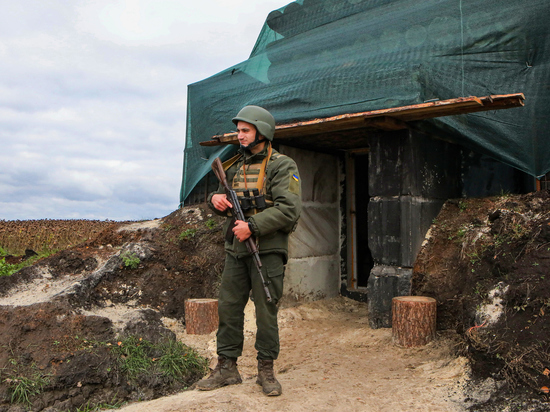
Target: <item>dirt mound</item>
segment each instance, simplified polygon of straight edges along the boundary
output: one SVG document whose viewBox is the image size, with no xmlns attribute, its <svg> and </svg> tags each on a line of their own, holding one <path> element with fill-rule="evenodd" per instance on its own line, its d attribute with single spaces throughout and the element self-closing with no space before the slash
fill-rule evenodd
<svg viewBox="0 0 550 412">
<path fill-rule="evenodd" d="M 137 351 L 147 347 L 156 348 L 174 340 L 176 334 L 168 327 L 184 323 L 184 299 L 215 297 L 224 257 L 219 220 L 200 207 L 181 209 L 162 219 L 148 222 L 108 223 L 94 238 L 43 259 L 11 276 L 0 276 L 0 411 L 5 411 L 13 400 L 36 411 L 48 409 L 62 411 L 75 410 L 83 405 L 112 405 L 131 400 L 156 398 L 185 388 L 201 377 L 204 372 L 192 372 L 184 379 L 172 379 L 156 374 L 129 379 L 122 363 L 120 350 L 131 347 L 125 340 L 134 337 L 140 340 L 133 346 Z M 162 354 L 151 354 L 150 359 L 161 358 Z"/>
<path fill-rule="evenodd" d="M 544 191 L 518 196 L 504 196 L 481 199 L 467 199 L 447 202 L 434 223 L 415 265 L 413 279 L 413 294 L 432 296 L 438 300 L 438 328 L 453 329 L 465 337 L 463 352 L 471 361 L 474 377 L 494 379 L 501 382 L 504 390 L 522 390 L 527 388 L 546 401 L 550 384 L 550 224 L 550 192 Z"/>
</svg>

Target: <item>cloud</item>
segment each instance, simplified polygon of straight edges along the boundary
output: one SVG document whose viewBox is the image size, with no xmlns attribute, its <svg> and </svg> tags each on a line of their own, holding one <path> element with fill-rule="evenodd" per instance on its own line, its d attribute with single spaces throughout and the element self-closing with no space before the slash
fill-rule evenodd
<svg viewBox="0 0 550 412">
<path fill-rule="evenodd" d="M 269 12 L 286 4 L 277 1 L 215 0 L 191 3 L 178 0 L 97 0 L 68 2 L 60 0 L 29 0 L 5 4 L 0 19 L 0 202 L 0 219 L 77 218 L 123 220 L 162 217 L 176 209 L 179 201 L 184 146 L 187 85 L 203 79 L 247 58 Z"/>
</svg>

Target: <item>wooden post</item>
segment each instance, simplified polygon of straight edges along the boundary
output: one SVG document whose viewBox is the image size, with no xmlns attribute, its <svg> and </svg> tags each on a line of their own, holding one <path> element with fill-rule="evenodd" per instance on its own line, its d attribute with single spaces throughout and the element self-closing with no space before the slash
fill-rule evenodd
<svg viewBox="0 0 550 412">
<path fill-rule="evenodd" d="M 186 332 L 189 334 L 194 334 L 199 335 L 208 334 L 214 331 L 218 328 L 218 299 L 189 299 L 185 301 L 185 318 Z"/>
<path fill-rule="evenodd" d="M 409 347 L 423 346 L 435 338 L 436 326 L 436 311 L 437 303 L 435 299 L 427 297 L 417 296 L 401 296 L 392 298 L 392 339 L 394 343 L 400 346 Z"/>
</svg>

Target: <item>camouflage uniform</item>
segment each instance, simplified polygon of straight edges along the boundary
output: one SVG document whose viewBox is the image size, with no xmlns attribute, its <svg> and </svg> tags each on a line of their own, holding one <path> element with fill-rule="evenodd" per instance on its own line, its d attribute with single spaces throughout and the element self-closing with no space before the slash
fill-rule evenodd
<svg viewBox="0 0 550 412">
<path fill-rule="evenodd" d="M 292 159 L 273 150 L 265 171 L 265 196 L 269 207 L 247 217 L 252 232 L 257 240 L 264 278 L 270 281 L 269 288 L 273 301 L 267 302 L 263 285 L 245 244 L 238 241 L 235 236 L 227 236 L 225 241 L 226 259 L 220 287 L 219 303 L 219 328 L 217 334 L 217 352 L 219 356 L 235 360 L 242 354 L 243 344 L 244 311 L 251 290 L 254 299 L 257 323 L 256 347 L 259 360 L 276 360 L 279 353 L 279 338 L 277 320 L 277 303 L 282 295 L 283 289 L 284 267 L 288 259 L 288 237 L 295 227 L 301 212 L 300 178 L 296 164 Z M 268 156 L 269 143 L 261 152 L 254 154 L 242 150 L 243 156 L 227 170 L 227 179 L 234 188 L 243 173 L 248 175 L 246 179 L 254 180 L 253 170 Z M 209 195 L 208 203 L 214 212 L 228 217 L 224 227 L 224 233 L 230 232 L 232 218 L 225 212 L 218 211 L 211 203 L 212 195 L 225 192 L 221 184 L 217 191 Z"/>
</svg>

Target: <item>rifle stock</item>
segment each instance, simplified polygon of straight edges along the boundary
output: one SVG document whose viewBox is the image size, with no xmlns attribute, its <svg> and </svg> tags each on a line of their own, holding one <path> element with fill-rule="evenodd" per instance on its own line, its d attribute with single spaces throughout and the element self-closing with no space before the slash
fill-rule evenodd
<svg viewBox="0 0 550 412">
<path fill-rule="evenodd" d="M 221 160 L 217 157 L 212 164 L 212 168 L 214 173 L 224 188 L 226 193 L 227 198 L 232 205 L 232 212 L 234 220 L 240 220 L 246 223 L 246 220 L 236 193 L 228 184 L 226 176 Z M 254 235 L 251 235 L 245 242 L 248 252 L 252 255 L 256 268 L 261 279 L 268 302 L 272 302 L 272 298 L 268 286 L 270 282 L 264 279 L 261 269 L 262 265 L 256 245 L 256 241 Z"/>
</svg>

